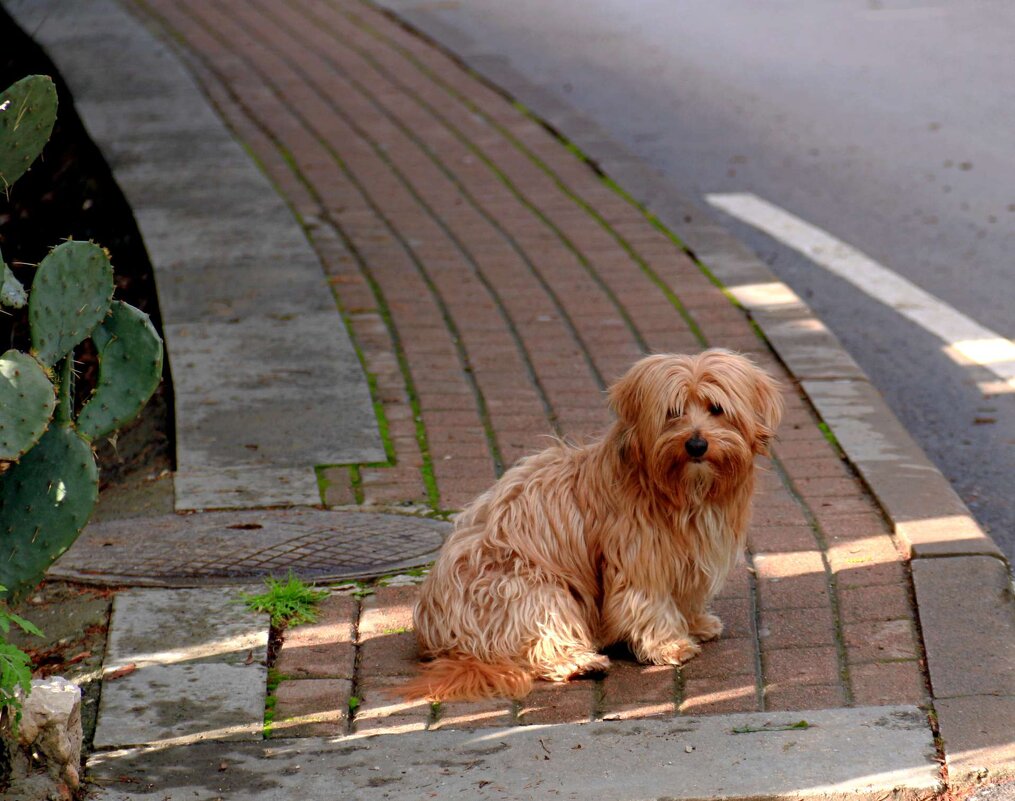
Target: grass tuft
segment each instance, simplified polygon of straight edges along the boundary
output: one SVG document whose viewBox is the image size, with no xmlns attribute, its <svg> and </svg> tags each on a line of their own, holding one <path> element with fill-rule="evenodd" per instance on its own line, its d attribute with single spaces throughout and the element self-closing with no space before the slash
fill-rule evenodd
<svg viewBox="0 0 1015 801">
<path fill-rule="evenodd" d="M 270 577 L 265 580 L 267 591 L 260 594 L 242 595 L 242 600 L 252 611 L 270 614 L 272 627 L 290 627 L 315 621 L 317 617 L 316 605 L 330 593 L 326 590 L 315 590 L 290 573 L 288 580 L 284 582 Z"/>
</svg>

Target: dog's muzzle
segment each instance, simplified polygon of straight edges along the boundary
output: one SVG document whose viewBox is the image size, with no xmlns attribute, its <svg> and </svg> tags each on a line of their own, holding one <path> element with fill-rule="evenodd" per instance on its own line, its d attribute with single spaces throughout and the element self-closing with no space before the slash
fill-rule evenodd
<svg viewBox="0 0 1015 801">
<path fill-rule="evenodd" d="M 686 441 L 685 445 L 685 449 L 689 456 L 695 459 L 701 458 L 707 452 L 708 446 L 708 442 L 702 437 L 696 435 Z"/>
</svg>

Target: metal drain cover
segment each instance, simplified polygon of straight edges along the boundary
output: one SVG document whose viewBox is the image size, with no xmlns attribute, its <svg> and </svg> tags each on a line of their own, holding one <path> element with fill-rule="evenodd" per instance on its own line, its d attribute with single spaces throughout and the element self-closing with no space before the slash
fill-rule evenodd
<svg viewBox="0 0 1015 801">
<path fill-rule="evenodd" d="M 195 586 L 209 584 L 248 583 L 267 577 L 285 578 L 290 572 L 303 580 L 320 582 L 377 575 L 432 562 L 451 527 L 450 523 L 405 515 L 302 509 L 213 512 L 118 520 L 89 525 L 70 549 L 48 571 L 47 576 L 90 583 L 147 586 Z"/>
</svg>

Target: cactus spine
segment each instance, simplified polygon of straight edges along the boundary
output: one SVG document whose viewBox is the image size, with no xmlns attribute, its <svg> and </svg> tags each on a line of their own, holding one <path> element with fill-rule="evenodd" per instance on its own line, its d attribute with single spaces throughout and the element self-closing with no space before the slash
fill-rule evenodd
<svg viewBox="0 0 1015 801">
<path fill-rule="evenodd" d="M 91 443 L 135 418 L 156 388 L 162 375 L 163 345 L 145 313 L 112 298 L 115 278 L 106 251 L 91 242 L 68 241 L 55 247 L 38 266 L 26 301 L 32 353 L 11 350 L 0 356 L 0 462 L 13 462 L 0 472 L 0 581 L 15 599 L 34 588 L 50 564 L 73 543 L 90 516 L 98 497 L 98 472 Z M 32 75 L 0 94 L 0 186 L 6 189 L 27 170 L 47 142 L 56 114 L 56 92 L 50 79 Z M 99 384 L 76 418 L 74 406 L 74 349 L 90 336 L 100 356 Z M 25 289 L 3 264 L 0 304 L 20 309 L 26 302 Z"/>
</svg>

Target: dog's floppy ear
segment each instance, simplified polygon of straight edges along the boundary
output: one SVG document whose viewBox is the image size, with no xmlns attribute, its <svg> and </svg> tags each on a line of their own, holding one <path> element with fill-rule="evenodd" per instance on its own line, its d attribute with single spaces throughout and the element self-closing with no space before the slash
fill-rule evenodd
<svg viewBox="0 0 1015 801">
<path fill-rule="evenodd" d="M 637 411 L 640 406 L 639 394 L 639 383 L 635 374 L 635 368 L 631 368 L 619 379 L 610 386 L 608 392 L 609 403 L 619 419 L 628 425 L 633 425 L 637 419 Z"/>
<path fill-rule="evenodd" d="M 655 354 L 640 359 L 619 379 L 609 389 L 608 394 L 611 406 L 620 420 L 629 425 L 634 426 L 644 421 L 646 411 L 651 408 L 651 399 L 661 397 L 664 391 L 667 377 L 665 367 L 674 358 L 665 354 Z"/>
<path fill-rule="evenodd" d="M 618 419 L 618 426 L 613 429 L 615 442 L 620 458 L 625 462 L 637 457 L 631 452 L 637 449 L 637 439 L 635 435 L 635 427 L 639 402 L 638 383 L 632 374 L 635 370 L 631 369 L 626 374 L 611 385 L 608 391 L 609 402 Z"/>
<path fill-rule="evenodd" d="M 754 447 L 755 452 L 761 454 L 765 453 L 782 417 L 783 409 L 783 401 L 779 384 L 764 371 L 756 368 L 752 403 L 757 419 L 757 426 Z"/>
<path fill-rule="evenodd" d="M 608 389 L 609 404 L 618 417 L 618 425 L 613 430 L 620 456 L 624 461 L 630 463 L 642 461 L 641 443 L 638 429 L 646 424 L 646 410 L 652 408 L 649 400 L 658 389 L 655 385 L 658 381 L 659 366 L 663 363 L 665 357 L 658 355 L 643 358 L 637 362 L 619 379 Z"/>
</svg>

